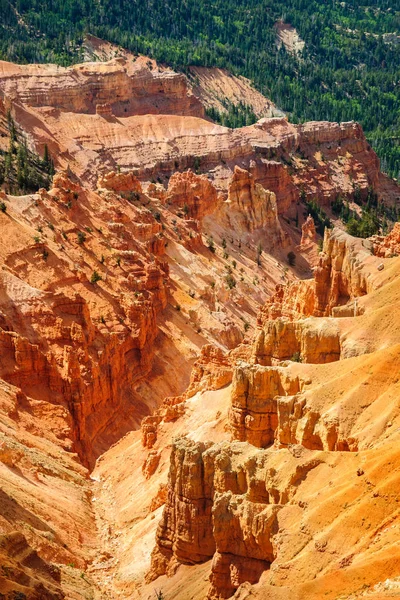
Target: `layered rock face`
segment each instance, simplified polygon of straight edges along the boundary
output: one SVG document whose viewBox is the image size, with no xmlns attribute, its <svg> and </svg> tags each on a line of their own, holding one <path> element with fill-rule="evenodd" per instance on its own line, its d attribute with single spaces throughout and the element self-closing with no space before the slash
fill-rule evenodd
<svg viewBox="0 0 400 600">
<path fill-rule="evenodd" d="M 186 77 L 167 69 L 159 68 L 154 62 L 144 57 L 135 57 L 128 53 L 125 57 L 117 58 L 104 63 L 86 63 L 66 68 L 56 67 L 52 65 L 12 65 L 3 61 L 0 65 L 0 78 L 2 82 L 2 92 L 9 101 L 31 107 L 50 107 L 64 111 L 88 114 L 98 114 L 102 117 L 113 115 L 117 117 L 148 114 L 186 114 L 200 117 L 204 117 L 203 107 L 188 87 Z M 108 110 L 100 109 L 109 106 Z"/>
<path fill-rule="evenodd" d="M 308 363 L 325 363 L 340 360 L 340 348 L 339 329 L 336 323 L 326 319 L 309 318 L 301 321 L 292 321 L 281 319 L 266 321 L 255 341 L 252 360 L 261 365 L 270 366 L 276 362 L 288 360 L 296 360 Z"/>
<path fill-rule="evenodd" d="M 182 173 L 177 172 L 169 179 L 167 192 L 165 198 L 165 202 L 179 208 L 184 210 L 185 216 L 195 219 L 200 220 L 205 216 L 215 211 L 217 203 L 217 190 L 209 180 L 204 176 L 199 176 L 190 170 Z"/>
<path fill-rule="evenodd" d="M 222 443 L 217 445 L 196 443 L 183 438 L 175 442 L 172 450 L 166 506 L 157 533 L 157 546 L 152 556 L 151 579 L 176 567 L 176 561 L 190 564 L 204 561 L 213 557 L 210 587 L 207 598 L 229 598 L 244 580 L 255 584 L 274 559 L 274 550 L 272 540 L 276 525 L 276 514 L 281 505 L 288 500 L 289 489 L 276 489 L 273 479 L 264 478 L 268 472 L 267 465 L 262 463 L 255 452 L 246 455 L 243 445 Z"/>
<path fill-rule="evenodd" d="M 341 343 L 350 344 L 355 331 L 352 319 L 318 318 L 297 319 L 294 312 L 290 317 L 264 321 L 251 346 L 231 351 L 227 356 L 233 376 L 229 392 L 228 423 L 233 442 L 207 441 L 207 437 L 191 433 L 173 443 L 168 483 L 168 495 L 156 536 L 156 544 L 148 577 L 173 576 L 180 564 L 196 564 L 210 561 L 210 585 L 206 596 L 211 599 L 257 597 L 320 597 L 321 586 L 328 580 L 330 598 L 340 591 L 354 589 L 353 560 L 357 560 L 357 577 L 376 584 L 388 571 L 379 567 L 380 557 L 372 550 L 360 550 L 359 542 L 377 534 L 356 527 L 358 515 L 373 514 L 374 523 L 380 520 L 376 502 L 385 478 L 379 471 L 395 450 L 393 423 L 400 418 L 395 399 L 397 386 L 392 369 L 398 359 L 400 335 L 397 327 L 393 346 L 370 353 L 368 343 L 352 358 L 341 358 Z M 366 312 L 357 318 L 363 331 L 373 317 L 367 313 L 376 307 L 383 330 L 387 327 L 381 310 L 384 297 L 386 307 L 398 303 L 398 263 L 390 263 L 394 269 L 385 275 L 378 259 L 358 241 L 335 231 L 325 237 L 323 264 L 330 272 L 329 281 L 345 286 L 347 301 L 363 291 L 362 302 Z M 357 550 L 341 545 L 344 523 L 352 527 Z M 196 379 L 204 373 L 203 387 L 198 385 L 194 390 L 203 390 L 216 383 L 203 366 Z M 341 296 L 328 289 L 327 297 L 341 301 Z M 214 354 L 208 349 L 203 361 L 210 357 L 210 368 Z M 395 506 L 390 500 L 387 508 L 393 517 Z M 350 496 L 356 500 L 350 505 L 342 502 Z M 400 573 L 397 558 L 393 573 Z M 305 306 L 296 311 L 301 317 Z M 186 523 L 190 514 L 190 528 Z M 167 590 L 168 579 L 163 578 Z"/>
<path fill-rule="evenodd" d="M 7 213 L 3 215 L 4 226 L 11 236 L 19 236 L 19 242 L 9 254 L 6 237 L 2 250 L 5 261 L 1 278 L 2 300 L 1 304 L 2 316 L 1 342 L 4 359 L 1 366 L 1 377 L 33 398 L 50 397 L 54 403 L 63 406 L 70 412 L 74 446 L 84 461 L 92 462 L 101 448 L 115 435 L 112 423 L 118 410 L 130 403 L 130 386 L 149 372 L 157 329 L 156 316 L 166 305 L 167 266 L 157 259 L 151 262 L 150 252 L 163 251 L 156 239 L 161 228 L 149 212 L 137 223 L 138 211 L 131 207 L 121 212 L 121 203 L 130 204 L 109 191 L 105 201 L 98 195 L 85 191 L 63 174 L 57 174 L 51 192 L 42 191 L 35 200 L 28 198 L 16 206 L 18 217 L 16 221 Z M 142 415 L 133 411 L 131 419 L 139 421 Z M 26 221 L 38 226 L 37 236 Z M 50 237 L 44 230 L 45 226 L 54 235 Z M 101 233 L 94 228 L 102 223 Z"/>
<path fill-rule="evenodd" d="M 232 357 L 222 352 L 221 349 L 211 345 L 206 345 L 202 347 L 201 354 L 199 358 L 194 365 L 191 374 L 190 384 L 186 393 L 189 398 L 199 391 L 206 390 L 218 390 L 232 382 L 232 367 L 233 361 Z"/>
<path fill-rule="evenodd" d="M 203 452 L 207 448 L 202 444 L 189 443 L 184 440 L 181 444 L 176 443 L 171 454 L 171 462 L 167 503 L 168 508 L 164 511 L 164 515 L 157 532 L 158 540 L 157 551 L 153 554 L 152 565 L 152 576 L 156 577 L 173 566 L 169 564 L 173 557 L 180 563 L 193 563 L 202 562 L 214 555 L 215 545 L 212 534 L 212 522 L 211 517 L 212 497 L 207 476 L 204 472 Z"/>
<path fill-rule="evenodd" d="M 314 272 L 314 279 L 294 282 L 288 286 L 278 285 L 275 294 L 267 304 L 262 308 L 259 319 L 260 323 L 283 316 L 290 319 L 297 318 L 301 316 L 330 316 L 333 308 L 346 304 L 351 300 L 364 295 L 371 289 L 370 281 L 374 279 L 364 266 L 369 263 L 374 263 L 371 244 L 367 241 L 353 238 L 342 231 L 325 229 L 324 245 Z M 377 267 L 378 262 L 374 260 Z"/>
<path fill-rule="evenodd" d="M 349 494 L 362 506 L 362 510 L 372 507 L 371 495 L 357 456 L 353 454 L 347 468 L 343 466 L 344 454 L 312 451 L 296 446 L 290 451 L 284 449 L 272 451 L 259 450 L 241 442 L 208 444 L 183 439 L 175 440 L 172 449 L 167 501 L 157 532 L 157 546 L 153 553 L 149 580 L 166 573 L 172 575 L 179 563 L 194 564 L 212 558 L 210 580 L 207 598 L 214 600 L 241 596 L 246 590 L 260 598 L 267 593 L 276 598 L 282 593 L 290 593 L 290 586 L 294 585 L 298 594 L 305 593 L 306 587 L 302 587 L 298 579 L 306 572 L 318 577 L 317 588 L 309 588 L 313 597 L 323 583 L 318 572 L 323 564 L 326 573 L 335 572 L 337 578 L 342 568 L 351 567 L 354 557 L 349 559 L 348 548 L 340 548 L 340 539 L 343 535 L 343 523 L 354 523 L 354 516 L 351 510 L 343 512 L 342 503 Z M 344 487 L 339 501 L 332 500 L 332 489 L 318 493 L 318 481 L 329 473 L 331 480 Z M 374 467 L 364 454 L 364 464 L 376 498 L 381 497 Z M 324 520 L 321 528 L 322 507 L 332 511 L 333 532 L 329 532 L 329 524 Z M 314 490 L 317 497 L 304 501 L 302 495 L 302 489 Z M 352 530 L 351 543 L 364 538 L 364 532 Z M 389 501 L 387 507 L 393 516 L 395 508 L 393 501 Z M 335 559 L 324 552 L 335 547 Z M 374 524 L 380 518 L 376 512 L 371 517 Z M 352 483 L 345 485 L 345 476 L 352 478 Z M 343 587 L 349 590 L 347 581 L 343 581 Z M 305 559 L 300 549 L 308 555 Z"/>
<path fill-rule="evenodd" d="M 250 365 L 239 365 L 234 369 L 231 393 L 231 407 L 229 413 L 229 424 L 233 439 L 247 441 L 258 448 L 265 448 L 274 444 L 278 447 L 286 447 L 298 444 L 313 450 L 344 451 L 356 451 L 358 447 L 357 441 L 351 434 L 347 434 L 343 431 L 336 415 L 332 415 L 311 407 L 307 401 L 307 396 L 304 392 L 305 382 L 296 376 L 292 376 L 282 367 L 257 367 Z"/>
<path fill-rule="evenodd" d="M 287 214 L 299 200 L 299 190 L 290 174 L 288 169 L 283 163 L 276 160 L 272 160 L 265 158 L 260 159 L 254 159 L 250 161 L 249 169 L 255 180 L 258 183 L 264 188 L 273 192 L 276 197 L 278 215 Z"/>
<path fill-rule="evenodd" d="M 278 424 L 277 411 L 277 396 L 293 395 L 300 391 L 300 384 L 298 378 L 291 378 L 283 369 L 240 365 L 235 368 L 233 378 L 231 393 L 231 407 L 229 415 L 229 422 L 233 437 L 241 441 L 247 441 L 257 447 L 267 447 L 273 443 Z"/>
<path fill-rule="evenodd" d="M 177 170 L 182 171 L 188 168 L 209 172 L 218 191 L 226 192 L 226 181 L 237 166 L 251 172 L 255 182 L 276 195 L 277 211 L 281 215 L 293 209 L 302 188 L 308 198 L 317 198 L 326 205 L 340 193 L 352 197 L 356 186 L 363 198 L 371 187 L 382 197 L 390 197 L 398 192 L 379 172 L 379 161 L 368 144 L 359 125 L 352 123 L 333 124 L 325 122 L 292 125 L 283 117 L 264 118 L 254 125 L 240 130 L 230 130 L 204 120 L 206 100 L 202 94 L 197 98 L 187 78 L 142 56 L 137 57 L 116 47 L 105 54 L 114 57 L 106 62 L 94 62 L 63 68 L 47 65 L 19 66 L 3 62 L 0 69 L 0 94 L 5 112 L 9 110 L 21 130 L 25 133 L 31 147 L 43 155 L 46 144 L 58 168 L 71 167 L 83 182 L 95 185 L 98 175 L 118 168 L 134 171 L 143 181 L 170 176 Z M 242 102 L 248 103 L 248 86 L 238 87 L 243 93 Z"/>
<path fill-rule="evenodd" d="M 265 243 L 270 248 L 284 243 L 285 237 L 279 222 L 276 198 L 274 193 L 263 188 L 260 184 L 256 183 L 252 173 L 236 166 L 229 184 L 227 201 L 221 205 L 221 220 L 226 222 L 229 229 L 237 234 L 244 232 L 252 232 L 257 229 L 265 229 L 267 233 Z"/>
</svg>

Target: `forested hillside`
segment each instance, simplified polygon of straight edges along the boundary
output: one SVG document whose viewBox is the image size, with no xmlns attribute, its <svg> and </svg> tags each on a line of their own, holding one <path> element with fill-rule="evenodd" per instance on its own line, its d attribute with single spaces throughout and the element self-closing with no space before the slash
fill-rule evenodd
<svg viewBox="0 0 400 600">
<path fill-rule="evenodd" d="M 181 69 L 190 65 L 221 66 L 249 77 L 262 92 L 288 113 L 292 121 L 311 120 L 356 120 L 362 123 L 367 136 L 381 157 L 383 170 L 396 177 L 400 176 L 400 9 L 394 0 L 374 0 L 337 2 L 332 0 L 122 0 L 0 0 L 1 22 L 0 57 L 7 60 L 23 62 L 55 62 L 64 65 L 81 60 L 81 43 L 84 35 L 88 32 Z M 305 45 L 301 53 L 294 54 L 277 45 L 275 25 L 280 19 L 296 28 Z"/>
</svg>

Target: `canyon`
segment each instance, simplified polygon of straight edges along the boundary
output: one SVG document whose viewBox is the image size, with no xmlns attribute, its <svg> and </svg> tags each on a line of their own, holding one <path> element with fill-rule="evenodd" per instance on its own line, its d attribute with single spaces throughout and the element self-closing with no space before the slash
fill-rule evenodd
<svg viewBox="0 0 400 600">
<path fill-rule="evenodd" d="M 400 329 L 394 316 L 400 305 L 399 226 L 366 240 L 350 236 L 330 209 L 338 195 L 344 195 L 355 210 L 373 191 L 384 206 L 399 206 L 400 187 L 380 171 L 379 161 L 357 122 L 293 124 L 246 80 L 219 69 L 193 68 L 187 75 L 89 36 L 85 43 L 86 62 L 66 68 L 50 65 L 17 65 L 0 61 L 1 149 L 10 146 L 10 121 L 15 125 L 16 141 L 41 157 L 48 151 L 56 169 L 50 188 L 17 196 L 6 181 L 0 194 L 0 597 L 36 600 L 161 599 L 364 599 L 393 598 L 400 594 L 399 507 L 399 373 Z M 258 122 L 232 130 L 212 122 L 206 113 L 210 106 L 222 111 L 224 99 L 252 107 Z M 321 236 L 309 210 L 308 201 L 318 202 L 336 225 Z"/>
</svg>

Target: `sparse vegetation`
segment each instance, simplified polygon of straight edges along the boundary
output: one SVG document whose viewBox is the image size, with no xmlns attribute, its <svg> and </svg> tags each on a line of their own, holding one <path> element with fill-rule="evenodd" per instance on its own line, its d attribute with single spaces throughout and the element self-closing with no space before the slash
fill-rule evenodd
<svg viewBox="0 0 400 600">
<path fill-rule="evenodd" d="M 86 239 L 86 235 L 84 232 L 80 231 L 78 231 L 77 234 L 77 241 L 79 245 L 83 245 L 85 243 Z"/>
<path fill-rule="evenodd" d="M 226 283 L 229 289 L 234 289 L 232 288 L 236 287 L 236 281 L 232 274 L 230 273 L 228 273 L 225 278 Z"/>
<path fill-rule="evenodd" d="M 214 241 L 211 235 L 207 239 L 207 246 L 212 253 L 215 253 L 216 250 Z"/>
<path fill-rule="evenodd" d="M 92 284 L 96 284 L 98 282 L 102 280 L 102 276 L 95 270 L 94 270 L 91 277 L 90 281 Z"/>
</svg>

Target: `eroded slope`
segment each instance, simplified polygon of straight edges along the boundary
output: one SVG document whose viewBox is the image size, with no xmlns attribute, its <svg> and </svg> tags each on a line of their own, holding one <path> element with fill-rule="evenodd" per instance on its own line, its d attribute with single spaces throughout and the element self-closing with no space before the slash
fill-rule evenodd
<svg viewBox="0 0 400 600">
<path fill-rule="evenodd" d="M 145 58 L 111 54 L 102 49 L 106 62 L 91 62 L 65 69 L 50 66 L 1 64 L 1 111 L 12 118 L 32 149 L 42 154 L 47 146 L 58 170 L 50 190 L 24 196 L 1 193 L 0 285 L 1 469 L 3 501 L 0 549 L 5 562 L 0 575 L 2 593 L 21 593 L 30 598 L 151 598 L 155 587 L 173 598 L 224 598 L 256 592 L 283 597 L 317 597 L 320 584 L 330 597 L 380 583 L 398 572 L 395 544 L 397 465 L 397 382 L 398 332 L 391 319 L 398 302 L 398 259 L 377 257 L 396 253 L 396 234 L 365 244 L 339 231 L 326 234 L 323 253 L 318 255 L 316 230 L 306 211 L 305 200 L 315 198 L 327 208 L 339 192 L 365 199 L 370 188 L 388 203 L 397 200 L 398 188 L 380 173 L 378 161 L 357 123 L 292 125 L 284 118 L 263 119 L 253 126 L 231 131 L 204 119 L 204 108 L 184 77 Z M 296 254 L 295 266 L 287 263 L 290 251 Z M 347 548 L 339 542 L 347 530 Z"/>
</svg>

